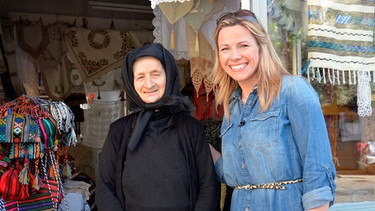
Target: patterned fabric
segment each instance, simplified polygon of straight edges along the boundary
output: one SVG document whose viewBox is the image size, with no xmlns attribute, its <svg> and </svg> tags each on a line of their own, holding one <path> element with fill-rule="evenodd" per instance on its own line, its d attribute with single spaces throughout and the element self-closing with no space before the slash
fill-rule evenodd
<svg viewBox="0 0 375 211">
<path fill-rule="evenodd" d="M 30 195 L 27 199 L 17 200 L 5 201 L 4 210 L 11 211 L 25 210 L 32 211 L 53 210 L 57 210 L 57 206 L 61 199 L 61 190 L 59 190 L 57 181 L 51 180 L 43 180 L 43 184 L 42 188 L 38 191 Z"/>
<path fill-rule="evenodd" d="M 17 143 L 22 142 L 26 139 L 25 138 L 24 136 L 26 127 L 28 127 L 27 122 L 24 115 L 16 114 L 14 114 L 10 125 L 8 126 L 11 126 L 10 141 L 13 142 Z"/>
<path fill-rule="evenodd" d="M 372 114 L 370 81 L 375 82 L 375 62 L 374 39 L 374 31 L 375 5 L 374 1 L 350 0 L 344 2 L 337 0 L 308 0 L 308 57 L 310 64 L 307 70 L 309 80 L 316 80 L 322 83 L 329 83 L 335 85 L 346 84 L 358 86 L 357 95 L 358 112 L 359 116 L 368 116 Z"/>
<path fill-rule="evenodd" d="M 82 28 L 70 28 L 65 31 L 65 41 L 68 47 L 68 53 L 69 57 L 77 67 L 83 80 L 86 81 L 91 81 L 96 79 L 108 72 L 116 68 L 121 66 L 127 52 L 132 49 L 138 47 L 136 40 L 130 33 L 125 31 L 107 30 L 96 29 L 90 30 Z"/>
<path fill-rule="evenodd" d="M 41 142 L 39 141 L 40 142 L 30 143 L 13 143 L 11 144 L 9 157 L 10 159 L 25 158 L 26 156 L 26 154 L 29 159 L 39 159 L 41 155 L 44 151 L 44 149 Z"/>
<path fill-rule="evenodd" d="M 2 198 L 0 198 L 0 211 L 5 211 L 5 207 L 4 202 Z"/>
<path fill-rule="evenodd" d="M 6 141 L 6 130 L 7 116 L 4 116 L 0 118 L 0 143 L 5 143 Z"/>
<path fill-rule="evenodd" d="M 1 177 L 0 182 L 0 189 L 1 197 L 5 200 L 9 199 L 11 200 L 16 199 L 14 200 L 28 198 L 24 195 L 21 196 L 21 190 L 20 192 L 22 184 L 19 182 L 18 177 L 19 173 L 20 173 L 19 169 L 15 168 L 11 168 L 5 172 Z"/>
<path fill-rule="evenodd" d="M 74 131 L 74 116 L 69 108 L 62 102 L 49 101 L 28 96 L 22 96 L 14 100 L 6 103 L 0 106 L 0 148 L 2 156 L 0 158 L 0 196 L 4 203 L 5 210 L 57 210 L 59 204 L 63 195 L 62 185 L 59 170 L 60 165 L 55 157 L 55 153 L 59 156 L 60 147 L 75 144 L 76 139 Z M 60 136 L 64 136 L 64 141 L 60 141 Z M 58 126 L 55 122 L 55 117 L 60 124 Z M 51 113 L 57 113 L 60 115 L 55 116 Z"/>
<path fill-rule="evenodd" d="M 96 101 L 90 105 L 91 109 L 84 111 L 85 120 L 82 124 L 83 131 L 82 132 L 83 140 L 83 144 L 95 148 L 102 148 L 107 135 L 110 123 L 121 117 L 121 109 L 123 109 L 121 101 L 106 101 L 104 102 L 100 101 Z"/>
<path fill-rule="evenodd" d="M 26 52 L 35 59 L 39 59 L 38 58 L 49 43 L 48 30 L 47 26 L 43 26 L 41 19 L 37 20 L 39 21 L 32 22 L 28 20 L 21 20 L 16 23 L 17 41 L 19 46 L 22 50 Z"/>
<path fill-rule="evenodd" d="M 3 116 L 0 120 L 0 143 L 14 143 L 27 142 L 31 142 L 35 143 L 39 138 L 39 129 L 37 123 L 27 114 L 19 114 L 10 112 L 7 116 Z"/>
</svg>

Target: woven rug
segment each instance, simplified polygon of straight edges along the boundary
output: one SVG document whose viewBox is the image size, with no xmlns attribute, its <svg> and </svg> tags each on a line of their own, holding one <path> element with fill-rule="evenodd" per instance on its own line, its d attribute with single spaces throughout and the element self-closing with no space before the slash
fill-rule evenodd
<svg viewBox="0 0 375 211">
<path fill-rule="evenodd" d="M 139 42 L 134 34 L 126 31 L 77 28 L 71 28 L 65 31 L 65 40 L 68 50 L 68 55 L 79 71 L 83 81 L 88 82 L 96 79 L 108 72 L 116 68 L 121 66 L 127 52 L 132 49 L 139 47 Z"/>
<path fill-rule="evenodd" d="M 308 0 L 308 41 L 307 45 L 308 49 L 308 58 L 310 63 L 307 69 L 308 80 L 316 80 L 321 83 L 329 83 L 334 85 L 347 84 L 357 86 L 357 94 L 358 116 L 369 116 L 372 114 L 371 99 L 371 92 L 370 83 L 375 83 L 375 62 L 374 39 L 374 32 L 375 0 L 364 1 L 360 0 Z"/>
</svg>

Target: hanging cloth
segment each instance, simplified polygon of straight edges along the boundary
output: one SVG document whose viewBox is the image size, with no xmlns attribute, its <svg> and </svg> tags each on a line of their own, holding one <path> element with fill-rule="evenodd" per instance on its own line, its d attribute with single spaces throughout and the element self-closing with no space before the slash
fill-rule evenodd
<svg viewBox="0 0 375 211">
<path fill-rule="evenodd" d="M 19 45 L 21 49 L 30 55 L 35 59 L 37 59 L 42 53 L 42 52 L 46 47 L 49 43 L 48 31 L 47 27 L 43 25 L 41 19 L 35 22 L 32 22 L 28 20 L 22 20 L 22 19 L 16 23 L 16 28 L 18 45 Z"/>
<path fill-rule="evenodd" d="M 173 26 L 178 20 L 182 18 L 190 12 L 194 5 L 194 1 L 192 0 L 190 1 L 186 1 L 181 3 L 179 2 L 168 2 L 160 3 L 158 6 L 164 15 L 172 26 L 170 34 L 170 43 L 169 48 L 174 50 L 175 46 L 175 31 Z"/>
<path fill-rule="evenodd" d="M 138 39 L 130 33 L 125 31 L 94 29 L 74 28 L 70 28 L 65 31 L 65 41 L 67 45 L 69 58 L 77 67 L 84 82 L 92 81 L 100 77 L 106 73 L 116 68 L 121 66 L 127 52 L 130 50 L 140 46 Z"/>
<path fill-rule="evenodd" d="M 59 24 L 60 25 L 53 25 L 48 28 L 48 34 L 50 42 L 46 47 L 41 54 L 38 59 L 39 72 L 41 73 L 41 77 L 46 94 L 53 100 L 62 100 L 69 96 L 71 92 L 72 86 L 70 79 L 71 63 L 68 59 L 67 54 L 67 50 L 66 45 L 64 41 L 64 30 L 68 26 Z"/>
<path fill-rule="evenodd" d="M 369 116 L 372 114 L 370 82 L 375 83 L 375 62 L 374 39 L 375 1 L 368 1 L 354 0 L 342 2 L 337 0 L 324 0 L 314 1 L 310 0 L 307 2 L 308 8 L 308 40 L 307 45 L 310 64 L 307 70 L 307 76 L 309 80 L 316 80 L 322 83 L 329 83 L 333 85 L 347 84 L 350 85 L 357 85 L 357 94 L 358 116 Z"/>
<path fill-rule="evenodd" d="M 19 39 L 19 33 L 14 33 L 13 35 L 16 42 L 9 46 L 9 50 L 15 52 L 8 57 L 10 62 L 9 63 L 11 73 L 15 74 L 15 78 L 21 86 L 25 89 L 25 93 L 30 96 L 36 97 L 40 96 L 39 95 L 38 70 L 37 69 L 36 59 L 30 54 L 26 51 L 21 48 L 22 44 L 18 43 Z M 40 50 L 39 54 L 40 53 L 44 50 Z M 15 32 L 17 27 L 15 26 Z"/>
<path fill-rule="evenodd" d="M 67 53 L 67 49 L 66 45 L 64 41 L 64 30 L 68 28 L 66 24 L 56 24 L 54 25 L 50 25 L 48 28 L 48 32 L 49 42 L 45 49 L 42 52 L 38 59 L 39 68 L 42 69 L 56 68 L 56 67 L 64 57 Z"/>
<path fill-rule="evenodd" d="M 153 11 L 155 17 L 153 20 L 154 29 L 153 34 L 155 37 L 154 43 L 160 43 L 164 46 L 169 50 L 176 60 L 184 59 L 188 59 L 187 47 L 186 38 L 186 21 L 182 18 L 175 22 L 172 26 L 167 19 L 158 6 Z M 172 49 L 169 48 L 171 41 L 170 36 L 172 27 L 174 28 L 174 37 L 175 47 Z"/>
<path fill-rule="evenodd" d="M 55 67 L 48 68 L 44 69 L 40 69 L 41 75 L 41 76 L 46 93 L 52 100 L 63 100 L 71 94 L 72 85 L 70 79 L 71 62 L 68 59 L 66 54 L 59 62 Z"/>
<path fill-rule="evenodd" d="M 185 20 L 188 25 L 191 26 L 195 33 L 194 40 L 194 45 L 192 46 L 189 45 L 189 57 L 195 56 L 199 56 L 200 52 L 199 41 L 199 32 L 202 25 L 205 20 L 207 14 L 212 10 L 213 6 L 209 1 L 199 0 L 195 0 L 193 9 L 184 17 Z"/>
</svg>

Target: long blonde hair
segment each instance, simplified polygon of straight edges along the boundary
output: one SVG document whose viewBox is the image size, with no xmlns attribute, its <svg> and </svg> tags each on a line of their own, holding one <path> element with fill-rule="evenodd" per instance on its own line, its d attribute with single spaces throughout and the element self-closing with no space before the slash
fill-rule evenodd
<svg viewBox="0 0 375 211">
<path fill-rule="evenodd" d="M 273 47 L 267 33 L 261 24 L 255 19 L 250 21 L 242 18 L 233 16 L 220 21 L 219 22 L 215 30 L 214 37 L 216 45 L 216 59 L 211 78 L 214 84 L 218 89 L 216 97 L 216 106 L 223 104 L 224 114 L 229 121 L 229 102 L 233 92 L 239 87 L 238 82 L 231 78 L 222 68 L 219 61 L 218 40 L 218 36 L 221 30 L 222 29 L 229 26 L 240 25 L 248 29 L 254 36 L 259 46 L 259 58 L 260 58 L 257 71 L 259 76 L 257 87 L 262 112 L 264 111 L 271 105 L 273 101 L 280 93 L 281 81 L 282 75 L 290 75 L 290 73 L 284 68 L 280 59 Z"/>
</svg>

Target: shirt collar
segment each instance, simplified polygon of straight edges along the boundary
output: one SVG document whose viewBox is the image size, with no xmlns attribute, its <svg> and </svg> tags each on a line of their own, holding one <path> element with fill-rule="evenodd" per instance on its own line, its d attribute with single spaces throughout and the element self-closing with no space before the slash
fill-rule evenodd
<svg viewBox="0 0 375 211">
<path fill-rule="evenodd" d="M 232 98 L 230 101 L 235 100 L 233 99 L 237 99 L 241 100 L 242 90 L 239 86 L 233 93 Z M 257 84 L 255 84 L 253 88 L 253 89 L 252 93 L 253 92 L 257 90 Z"/>
</svg>

